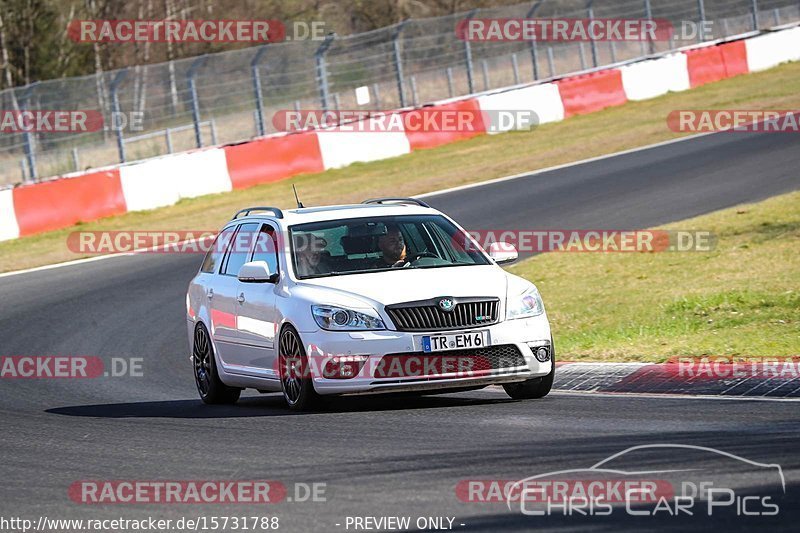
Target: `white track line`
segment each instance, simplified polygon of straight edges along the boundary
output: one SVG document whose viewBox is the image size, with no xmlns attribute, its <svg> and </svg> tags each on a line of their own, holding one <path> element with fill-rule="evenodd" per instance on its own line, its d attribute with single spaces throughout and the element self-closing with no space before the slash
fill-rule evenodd
<svg viewBox="0 0 800 533">
<path fill-rule="evenodd" d="M 76 265 L 120 257 L 124 257 L 138 255 L 146 253 L 155 253 L 168 247 L 174 247 L 196 243 L 209 238 L 207 236 L 195 239 L 190 239 L 178 242 L 151 247 L 136 249 L 129 252 L 121 252 L 102 255 L 94 257 L 85 258 L 59 263 L 35 267 L 28 269 L 4 273 L 0 273 L 0 278 L 29 273 Z"/>
<path fill-rule="evenodd" d="M 631 149 L 555 166 L 470 184 L 434 191 L 414 196 L 414 198 L 425 198 L 473 188 L 476 188 L 493 184 L 541 174 L 621 156 L 687 141 L 724 132 L 708 132 L 679 138 Z M 119 257 L 130 256 L 145 252 L 150 249 L 143 249 L 130 252 L 111 254 L 75 260 L 4 273 L 0 274 L 1 278 L 59 268 L 72 266 Z"/>
<path fill-rule="evenodd" d="M 125 253 L 118 253 L 103 255 L 95 257 L 85 258 L 64 262 L 40 266 L 22 270 L 0 273 L 0 278 L 48 270 L 76 265 L 125 256 L 135 255 L 135 252 L 127 252 Z"/>
</svg>

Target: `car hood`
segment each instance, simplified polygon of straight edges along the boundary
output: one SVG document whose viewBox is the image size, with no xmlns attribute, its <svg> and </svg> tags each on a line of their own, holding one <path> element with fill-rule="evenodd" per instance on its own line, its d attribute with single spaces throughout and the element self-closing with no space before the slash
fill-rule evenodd
<svg viewBox="0 0 800 533">
<path fill-rule="evenodd" d="M 353 298 L 369 300 L 371 304 L 391 305 L 397 303 L 421 300 L 444 296 L 461 297 L 492 297 L 505 298 L 508 284 L 508 275 L 500 268 L 494 265 L 478 265 L 472 266 L 447 267 L 422 269 L 400 269 L 389 271 L 347 275 L 303 280 L 297 285 L 312 288 L 326 289 L 327 297 L 330 301 L 325 303 L 342 305 Z M 339 303 L 337 295 L 343 300 Z"/>
</svg>

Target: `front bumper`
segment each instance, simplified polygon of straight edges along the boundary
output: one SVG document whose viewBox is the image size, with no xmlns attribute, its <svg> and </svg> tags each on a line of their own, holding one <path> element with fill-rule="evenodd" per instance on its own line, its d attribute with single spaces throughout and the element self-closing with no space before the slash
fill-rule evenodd
<svg viewBox="0 0 800 533">
<path fill-rule="evenodd" d="M 387 354 L 401 354 L 413 357 L 418 356 L 428 359 L 440 357 L 446 358 L 450 352 L 423 353 L 422 336 L 445 332 L 408 332 L 390 331 L 334 332 L 322 330 L 301 333 L 302 339 L 311 358 L 315 360 L 312 370 L 314 388 L 320 394 L 352 394 L 435 390 L 451 388 L 474 387 L 522 381 L 549 374 L 552 368 L 552 359 L 542 363 L 534 357 L 534 349 L 543 346 L 550 347 L 551 334 L 547 318 L 544 314 L 533 318 L 504 321 L 490 326 L 446 332 L 448 334 L 486 330 L 489 335 L 489 347 L 515 346 L 521 356 L 513 366 L 501 364 L 499 368 L 477 372 L 465 371 L 426 373 L 411 375 L 386 375 L 381 369 L 381 361 Z M 318 370 L 324 367 L 330 359 L 343 356 L 360 356 L 364 363 L 356 376 L 348 379 L 328 379 Z"/>
</svg>

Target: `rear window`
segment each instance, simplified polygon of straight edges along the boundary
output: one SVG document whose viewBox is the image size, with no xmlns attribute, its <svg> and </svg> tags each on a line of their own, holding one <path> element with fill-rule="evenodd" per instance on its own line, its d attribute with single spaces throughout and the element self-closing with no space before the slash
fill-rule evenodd
<svg viewBox="0 0 800 533">
<path fill-rule="evenodd" d="M 235 228 L 231 227 L 226 229 L 219 233 L 205 257 L 201 267 L 201 272 L 206 273 L 215 273 L 218 271 L 226 250 L 229 244 L 235 230 Z"/>
</svg>

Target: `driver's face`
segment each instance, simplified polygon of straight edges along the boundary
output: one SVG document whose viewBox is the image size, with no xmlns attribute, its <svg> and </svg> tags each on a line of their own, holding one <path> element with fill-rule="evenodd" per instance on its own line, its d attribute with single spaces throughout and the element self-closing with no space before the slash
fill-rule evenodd
<svg viewBox="0 0 800 533">
<path fill-rule="evenodd" d="M 308 242 L 300 246 L 299 256 L 313 267 L 316 267 L 321 261 L 323 251 L 327 245 L 327 241 L 321 238 L 312 235 L 308 241 Z"/>
<path fill-rule="evenodd" d="M 394 260 L 400 259 L 405 249 L 404 240 L 402 234 L 398 231 L 390 231 L 386 234 L 381 236 L 378 243 L 381 250 L 386 258 Z"/>
</svg>

